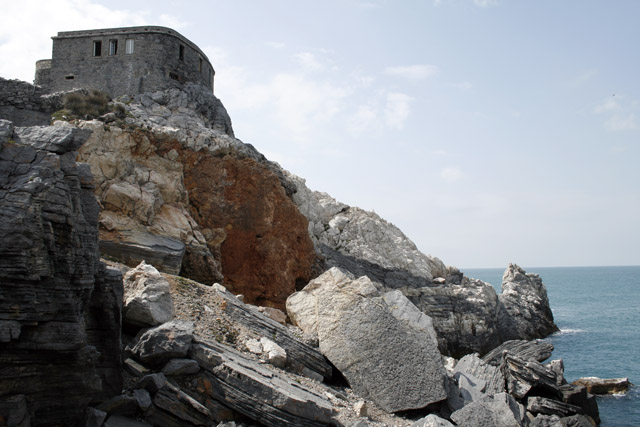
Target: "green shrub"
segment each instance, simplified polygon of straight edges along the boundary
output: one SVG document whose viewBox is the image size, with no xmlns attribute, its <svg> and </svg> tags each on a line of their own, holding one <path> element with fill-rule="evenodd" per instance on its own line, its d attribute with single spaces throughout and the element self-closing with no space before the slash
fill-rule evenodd
<svg viewBox="0 0 640 427">
<path fill-rule="evenodd" d="M 96 90 L 91 90 L 88 94 L 78 93 L 78 92 L 67 94 L 64 99 L 63 105 L 66 110 L 70 111 L 72 115 L 87 119 L 94 119 L 110 111 L 109 105 L 110 99 L 108 95 L 103 92 Z"/>
</svg>

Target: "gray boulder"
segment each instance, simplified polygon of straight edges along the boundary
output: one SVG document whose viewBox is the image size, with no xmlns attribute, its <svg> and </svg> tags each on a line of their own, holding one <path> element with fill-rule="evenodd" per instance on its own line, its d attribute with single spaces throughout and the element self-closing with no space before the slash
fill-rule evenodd
<svg viewBox="0 0 640 427">
<path fill-rule="evenodd" d="M 189 352 L 193 338 L 194 327 L 192 322 L 175 320 L 139 333 L 134 344 L 130 350 L 140 361 L 154 365 L 162 364 L 174 358 L 182 358 Z"/>
<path fill-rule="evenodd" d="M 123 313 L 123 321 L 128 324 L 140 327 L 156 326 L 172 320 L 174 316 L 174 311 L 169 282 L 152 266 L 147 264 L 143 261 L 134 269 L 129 270 L 124 277 L 124 287 L 125 291 Z"/>
<path fill-rule="evenodd" d="M 431 414 L 413 423 L 408 427 L 453 427 L 453 424 L 446 420 L 441 418 L 434 414 Z"/>
<path fill-rule="evenodd" d="M 332 268 L 311 282 L 300 292 L 292 295 L 286 303 L 290 318 L 295 319 L 305 332 L 313 332 L 315 324 L 321 352 L 340 370 L 356 393 L 366 399 L 370 399 L 387 412 L 393 412 L 421 408 L 447 398 L 444 386 L 445 373 L 441 357 L 433 339 L 434 333 L 428 330 L 428 321 L 420 317 L 410 317 L 418 310 L 406 308 L 411 305 L 399 294 L 391 295 L 388 303 L 377 287 L 366 277 L 356 278 L 336 268 Z"/>
<path fill-rule="evenodd" d="M 463 408 L 452 413 L 451 418 L 458 426 L 465 427 L 493 427 L 497 426 L 506 427 L 520 427 L 525 425 L 526 412 L 524 407 L 517 402 L 513 397 L 506 393 L 500 393 L 493 396 L 488 396 L 481 400 L 470 403 Z"/>
</svg>

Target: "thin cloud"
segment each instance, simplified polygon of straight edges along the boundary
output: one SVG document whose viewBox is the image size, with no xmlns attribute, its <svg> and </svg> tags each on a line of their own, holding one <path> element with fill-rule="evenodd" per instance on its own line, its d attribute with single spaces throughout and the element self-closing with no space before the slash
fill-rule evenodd
<svg viewBox="0 0 640 427">
<path fill-rule="evenodd" d="M 605 122 L 606 127 L 610 130 L 615 131 L 621 131 L 634 130 L 638 129 L 638 126 L 635 114 L 631 113 L 627 115 L 614 115 Z"/>
<path fill-rule="evenodd" d="M 591 69 L 585 71 L 576 77 L 570 82 L 570 86 L 575 87 L 581 86 L 585 84 L 594 78 L 598 74 L 598 70 L 596 69 Z"/>
<path fill-rule="evenodd" d="M 619 109 L 620 105 L 614 97 L 612 96 L 603 101 L 601 104 L 595 107 L 594 111 L 596 114 L 600 114 L 608 112 Z"/>
<path fill-rule="evenodd" d="M 485 8 L 487 7 L 498 6 L 498 4 L 499 4 L 497 0 L 473 0 L 473 2 L 476 6 Z"/>
<path fill-rule="evenodd" d="M 387 96 L 386 104 L 384 112 L 385 124 L 389 127 L 395 129 L 402 129 L 411 111 L 410 105 L 413 99 L 410 96 L 403 93 L 393 92 L 389 92 Z"/>
<path fill-rule="evenodd" d="M 420 64 L 416 64 L 416 65 L 388 67 L 384 69 L 384 74 L 395 76 L 411 80 L 423 80 L 431 77 L 437 74 L 439 71 L 438 67 L 434 65 Z"/>
<path fill-rule="evenodd" d="M 456 167 L 448 167 L 443 169 L 442 168 L 440 175 L 443 180 L 450 183 L 454 183 L 460 181 L 464 177 L 464 173 L 460 169 Z"/>
</svg>

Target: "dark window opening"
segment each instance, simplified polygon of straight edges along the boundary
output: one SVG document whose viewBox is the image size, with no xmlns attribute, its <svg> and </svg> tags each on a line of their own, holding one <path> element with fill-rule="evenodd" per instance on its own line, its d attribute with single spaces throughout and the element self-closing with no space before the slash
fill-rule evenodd
<svg viewBox="0 0 640 427">
<path fill-rule="evenodd" d="M 109 55 L 111 55 L 112 56 L 117 54 L 118 42 L 118 40 L 110 40 L 109 43 Z"/>
<path fill-rule="evenodd" d="M 180 81 L 180 79 L 179 75 L 178 75 L 174 73 L 170 72 L 169 75 L 170 78 L 177 81 Z"/>
<path fill-rule="evenodd" d="M 74 75 L 68 75 L 64 77 L 66 78 L 64 79 L 68 80 L 72 80 L 74 79 Z"/>
<path fill-rule="evenodd" d="M 202 72 L 202 68 L 203 62 L 202 58 L 199 58 L 199 64 L 198 71 L 201 72 Z"/>
<path fill-rule="evenodd" d="M 184 60 L 184 45 L 180 45 L 179 48 L 179 58 L 180 60 Z"/>
<path fill-rule="evenodd" d="M 101 45 L 102 45 L 101 41 L 94 41 L 93 44 L 93 55 L 94 57 L 101 56 Z"/>
</svg>

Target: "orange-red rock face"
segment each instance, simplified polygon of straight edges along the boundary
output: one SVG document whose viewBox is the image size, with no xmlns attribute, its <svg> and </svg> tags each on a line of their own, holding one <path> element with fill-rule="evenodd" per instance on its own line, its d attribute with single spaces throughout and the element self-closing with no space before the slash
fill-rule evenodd
<svg viewBox="0 0 640 427">
<path fill-rule="evenodd" d="M 315 255 L 313 245 L 307 231 L 308 221 L 287 196 L 277 177 L 263 165 L 250 158 L 240 159 L 230 156 L 214 157 L 207 153 L 184 150 L 181 157 L 185 167 L 185 186 L 188 192 L 192 215 L 203 230 L 204 234 L 223 231 L 226 236 L 221 244 L 221 260 L 225 286 L 235 293 L 245 295 L 247 302 L 284 309 L 285 300 L 295 289 L 296 281 L 307 282 L 310 278 L 310 271 Z"/>
</svg>

